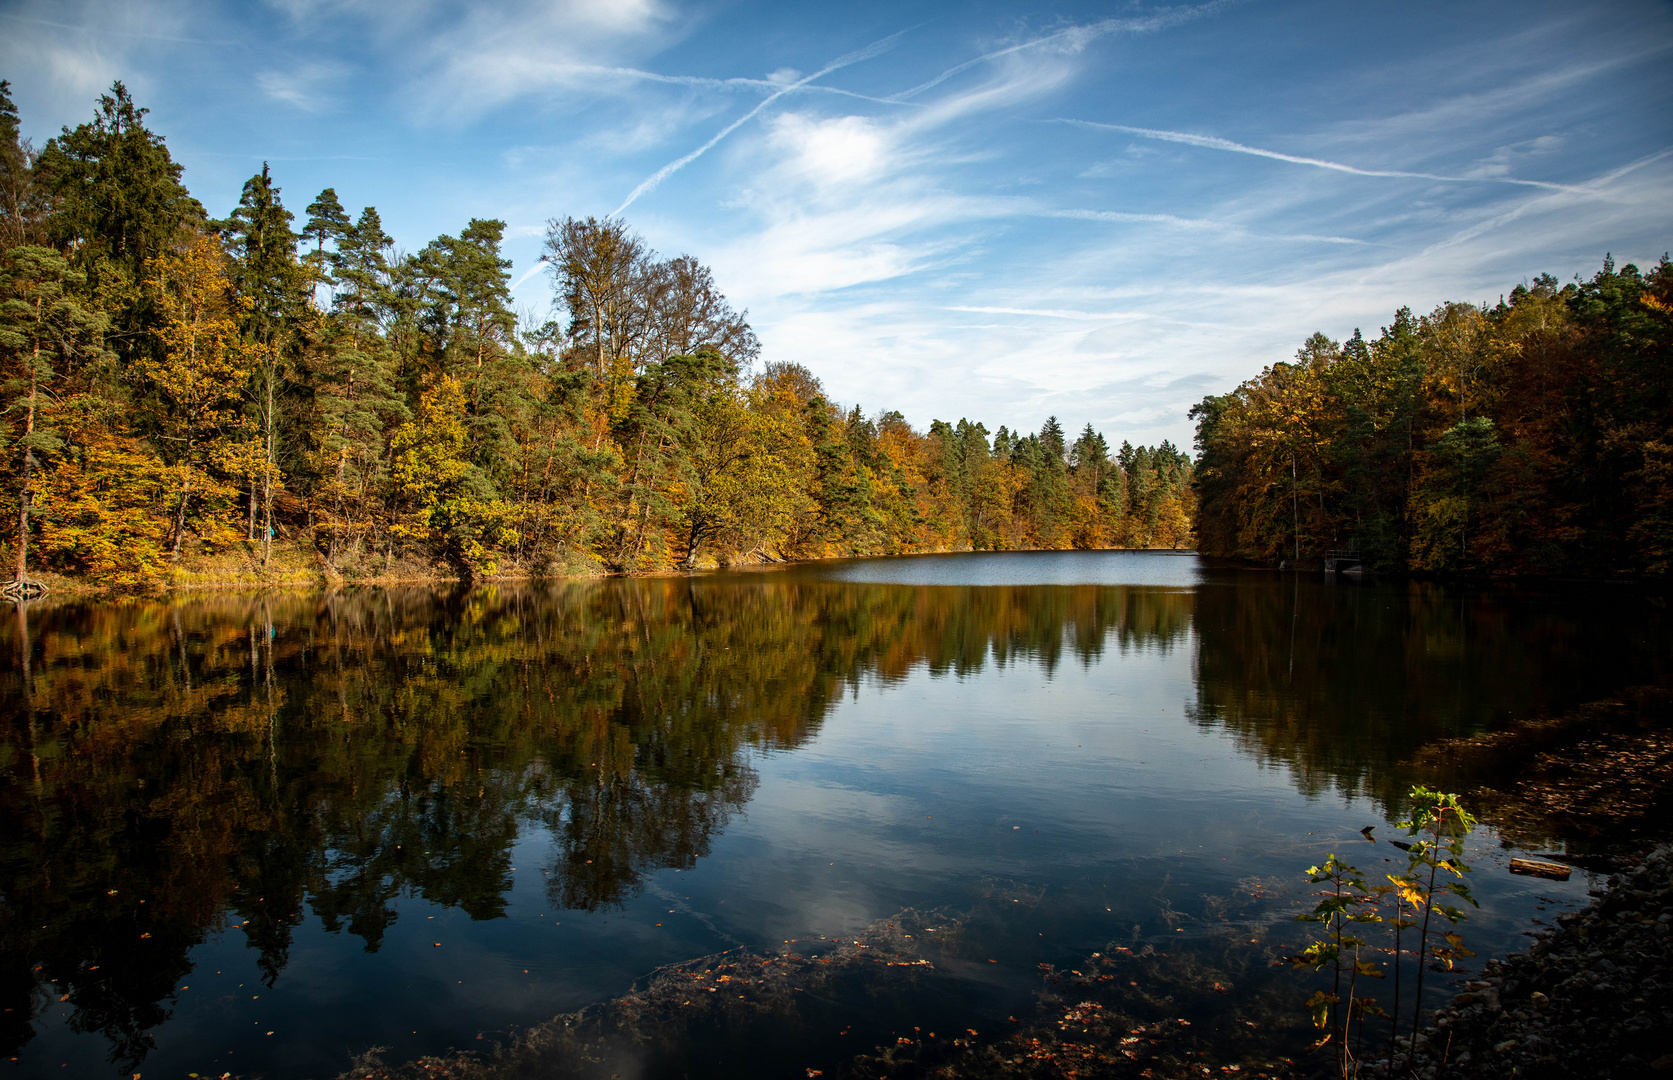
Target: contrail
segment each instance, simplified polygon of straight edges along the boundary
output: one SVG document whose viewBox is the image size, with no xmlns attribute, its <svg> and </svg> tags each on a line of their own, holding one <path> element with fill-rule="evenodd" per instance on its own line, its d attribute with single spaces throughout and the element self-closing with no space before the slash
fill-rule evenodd
<svg viewBox="0 0 1673 1080">
<path fill-rule="evenodd" d="M 549 265 L 549 260 L 544 255 L 510 286 L 510 290 L 514 290 L 530 279 Z"/>
<path fill-rule="evenodd" d="M 670 85 L 691 86 L 722 90 L 741 88 L 778 92 L 786 89 L 786 85 L 766 79 L 742 77 L 729 77 L 723 78 L 666 74 L 634 68 L 591 65 L 560 65 L 554 68 L 563 74 L 616 76 L 622 78 Z M 854 98 L 881 104 L 902 104 L 891 99 L 867 95 L 835 87 L 817 86 L 804 86 L 805 90 Z"/>
<path fill-rule="evenodd" d="M 1455 183 L 1499 183 L 1578 193 L 1582 188 L 1555 183 L 1506 177 L 1477 177 L 1453 176 L 1412 171 L 1364 169 L 1329 160 L 1293 155 L 1245 145 L 1221 138 L 1188 133 L 1064 118 L 1059 118 L 1057 122 L 1094 129 L 1118 131 L 1147 138 L 1211 149 L 1244 154 L 1367 177 L 1410 178 Z"/>
<path fill-rule="evenodd" d="M 1143 19 L 1108 19 L 1084 26 L 1073 26 L 1057 32 L 988 53 L 956 65 L 928 81 L 889 97 L 890 102 L 903 102 L 974 66 L 1015 53 L 1069 39 L 1079 44 L 1110 33 L 1121 32 L 1143 33 L 1163 29 L 1209 15 L 1232 5 L 1241 0 L 1216 0 L 1216 2 L 1192 8 L 1176 9 Z"/>
<path fill-rule="evenodd" d="M 1037 309 L 1008 307 L 955 305 L 943 309 L 964 313 L 989 314 L 1006 314 L 1033 317 L 1053 318 L 1078 321 L 1092 321 L 1105 322 L 1122 319 L 1137 320 L 1151 318 L 1148 314 L 1140 312 L 1090 312 L 1062 309 Z"/>
<path fill-rule="evenodd" d="M 1150 223 L 1167 224 L 1189 229 L 1216 229 L 1252 237 L 1298 242 L 1309 242 L 1348 245 L 1367 245 L 1367 241 L 1347 237 L 1313 234 L 1266 234 L 1254 233 L 1240 225 L 1209 219 L 1188 218 L 1165 214 L 1080 209 L 1038 210 L 1033 216 L 1081 220 L 1104 221 L 1120 223 Z"/>
<path fill-rule="evenodd" d="M 638 185 L 610 216 L 618 216 L 640 196 L 656 187 L 665 179 L 702 155 L 785 94 L 801 89 L 814 80 L 847 66 L 872 58 L 890 49 L 898 39 L 915 27 L 898 32 L 855 52 L 842 56 L 818 71 L 793 83 L 787 84 L 764 99 L 746 114 L 724 128 L 696 150 L 664 166 Z"/>
<path fill-rule="evenodd" d="M 1503 214 L 1498 214 L 1461 231 L 1424 249 L 1419 255 L 1425 255 L 1470 240 L 1538 208 L 1557 198 L 1551 195 L 1547 198 L 1524 203 Z M 1673 148 L 1667 148 L 1639 159 L 1587 181 L 1574 190 L 1587 194 L 1595 194 L 1604 190 L 1607 185 L 1637 170 L 1673 155 Z"/>
<path fill-rule="evenodd" d="M 53 28 L 93 34 L 103 34 L 112 36 L 156 40 L 180 43 L 219 46 L 235 46 L 245 44 L 238 41 L 218 41 L 121 30 L 95 26 L 79 26 L 9 13 L 0 13 L 1 18 Z"/>
</svg>

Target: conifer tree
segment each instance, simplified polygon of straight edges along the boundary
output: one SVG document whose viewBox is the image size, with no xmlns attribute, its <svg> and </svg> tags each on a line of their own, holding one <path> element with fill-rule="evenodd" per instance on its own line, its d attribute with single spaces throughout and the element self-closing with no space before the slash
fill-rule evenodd
<svg viewBox="0 0 1673 1080">
<path fill-rule="evenodd" d="M 260 468 L 250 474 L 249 522 L 251 539 L 256 539 L 257 496 L 260 492 L 262 566 L 269 564 L 274 529 L 272 511 L 274 485 L 279 477 L 280 410 L 303 334 L 310 278 L 295 256 L 297 237 L 289 228 L 294 216 L 282 205 L 279 188 L 273 184 L 266 162 L 261 172 L 245 182 L 240 203 L 221 228 L 233 255 L 232 278 L 242 302 L 241 330 L 254 348 L 249 394 L 261 443 Z"/>
<path fill-rule="evenodd" d="M 326 253 L 333 288 L 331 311 L 309 360 L 310 388 L 316 419 L 312 439 L 320 485 L 321 519 L 327 533 L 325 556 L 335 566 L 347 541 L 357 545 L 375 519 L 375 494 L 382 480 L 384 437 L 411 417 L 396 377 L 397 359 L 382 331 L 395 307 L 387 253 L 392 244 L 374 207 L 366 207 L 357 221 L 325 236 L 334 242 L 334 250 Z M 325 209 L 315 216 L 328 221 Z M 328 203 L 324 193 L 315 205 Z"/>
<path fill-rule="evenodd" d="M 149 306 L 150 293 L 140 286 L 152 261 L 170 250 L 183 234 L 206 221 L 202 208 L 180 182 L 182 167 L 172 160 L 163 138 L 144 127 L 147 110 L 136 105 L 120 80 L 102 97 L 94 120 L 63 132 L 45 145 L 35 163 L 35 179 L 52 208 L 46 224 L 51 245 L 70 254 L 73 266 L 85 276 L 83 287 L 93 306 L 111 315 L 113 347 L 126 363 L 132 363 L 140 352 L 156 347 L 156 316 Z"/>
<path fill-rule="evenodd" d="M 44 204 L 33 174 L 36 153 L 31 143 L 21 135 L 20 116 L 11 95 L 10 83 L 0 79 L 0 252 L 22 244 L 40 244 L 45 238 Z"/>
<path fill-rule="evenodd" d="M 311 277 L 314 288 L 309 291 L 311 300 L 319 286 L 330 288 L 335 285 L 334 272 L 343 243 L 354 225 L 342 206 L 333 188 L 325 188 L 306 209 L 307 220 L 297 240 L 305 247 L 311 242 L 314 246 L 312 251 L 305 251 L 301 258 Z M 332 251 L 326 252 L 326 244 L 332 245 Z"/>
<path fill-rule="evenodd" d="M 526 365 L 516 334 L 516 316 L 510 311 L 509 272 L 511 262 L 500 254 L 504 222 L 473 218 L 458 237 L 443 236 L 429 244 L 417 258 L 427 281 L 424 321 L 430 349 L 429 361 L 435 371 L 458 379 L 465 396 L 468 431 L 473 459 L 489 475 L 516 455 L 510 426 L 525 406 Z"/>
<path fill-rule="evenodd" d="M 18 502 L 13 571 L 15 581 L 28 581 L 28 548 L 37 469 L 61 447 L 61 434 L 53 422 L 49 391 L 55 380 L 54 364 L 84 362 L 102 351 L 107 318 L 79 304 L 75 296 L 82 279 L 55 250 L 38 246 L 14 246 L 0 255 L 0 380 L 6 428 L 0 431 L 0 448 L 15 458 Z"/>
</svg>

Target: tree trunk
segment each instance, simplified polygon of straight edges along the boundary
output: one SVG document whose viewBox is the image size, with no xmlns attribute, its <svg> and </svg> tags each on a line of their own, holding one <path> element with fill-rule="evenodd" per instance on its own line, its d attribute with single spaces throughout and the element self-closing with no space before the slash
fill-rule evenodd
<svg viewBox="0 0 1673 1080">
<path fill-rule="evenodd" d="M 185 455 L 181 465 L 182 473 L 174 526 L 170 560 L 172 565 L 178 561 L 183 534 L 184 525 L 189 499 L 191 472 L 190 462 L 193 449 L 192 440 L 188 437 Z"/>
<path fill-rule="evenodd" d="M 274 430 L 275 426 L 274 405 L 274 388 L 277 372 L 270 350 L 269 357 L 269 368 L 265 382 L 264 423 L 265 429 L 265 467 L 263 477 L 263 520 L 264 524 L 262 554 L 262 568 L 266 570 L 270 562 L 273 531 L 272 522 L 272 481 L 275 464 Z"/>
<path fill-rule="evenodd" d="M 1294 537 L 1295 559 L 1299 570 L 1299 503 L 1295 457 L 1292 451 L 1292 510 Z"/>
<path fill-rule="evenodd" d="M 32 475 L 36 464 L 31 445 L 26 442 L 20 472 L 19 505 L 15 575 L 15 580 L 21 583 L 27 579 L 27 550 L 29 521 L 32 498 Z M 39 344 L 37 339 L 31 366 L 29 393 L 24 432 L 26 441 L 33 433 L 35 423 L 38 377 Z M 38 298 L 36 303 L 38 315 L 40 302 Z"/>
</svg>

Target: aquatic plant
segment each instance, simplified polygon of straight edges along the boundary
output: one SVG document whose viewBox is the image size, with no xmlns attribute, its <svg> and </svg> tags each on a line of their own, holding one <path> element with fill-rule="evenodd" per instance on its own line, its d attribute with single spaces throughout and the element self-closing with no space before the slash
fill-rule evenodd
<svg viewBox="0 0 1673 1080">
<path fill-rule="evenodd" d="M 1479 908 L 1462 878 L 1472 870 L 1464 859 L 1463 841 L 1477 821 L 1460 804 L 1457 796 L 1417 785 L 1409 791 L 1414 810 L 1410 819 L 1397 823 L 1414 838 L 1407 849 L 1409 860 L 1407 874 L 1388 876 L 1399 904 L 1409 906 L 1413 913 L 1410 925 L 1417 925 L 1419 936 L 1410 1041 L 1416 1039 L 1420 1024 L 1424 975 L 1430 963 L 1452 970 L 1455 961 L 1474 954 L 1464 948 L 1461 935 L 1454 929 L 1466 916 L 1462 910 L 1443 900 L 1450 895 Z M 1396 998 L 1392 1034 L 1397 1038 L 1399 1025 L 1398 1002 Z M 1445 920 L 1446 928 L 1433 928 L 1436 915 Z M 1396 920 L 1396 934 L 1400 932 L 1402 920 Z M 1394 1055 L 1391 1050 L 1389 1067 L 1392 1072 Z M 1442 879 L 1443 870 L 1455 880 Z M 1406 1054 L 1409 1072 L 1412 1055 Z M 1397 939 L 1396 964 L 1400 960 Z"/>
<path fill-rule="evenodd" d="M 1463 879 L 1471 870 L 1464 858 L 1464 839 L 1477 822 L 1452 795 L 1419 786 L 1410 788 L 1411 818 L 1397 823 L 1413 840 L 1391 842 L 1407 851 L 1406 872 L 1386 875 L 1387 884 L 1368 885 L 1364 872 L 1329 853 L 1324 863 L 1308 868 L 1309 883 L 1326 886 L 1312 909 L 1295 918 L 1323 924 L 1324 934 L 1290 959 L 1295 966 L 1333 974 L 1331 990 L 1316 990 L 1307 1003 L 1315 1026 L 1325 1032 L 1314 1049 L 1333 1044 L 1336 1069 L 1345 1080 L 1361 1076 L 1365 1019 L 1372 1016 L 1390 1017 L 1386 1073 L 1392 1075 L 1401 1041 L 1401 976 L 1406 956 L 1414 956 L 1416 977 L 1409 1032 L 1404 1043 L 1408 1050 L 1420 1027 L 1424 975 L 1431 965 L 1451 970 L 1457 960 L 1471 955 L 1455 927 L 1467 917 L 1453 899 L 1478 907 Z M 1387 947 L 1388 963 L 1374 957 L 1380 948 L 1359 935 L 1359 925 L 1384 923 L 1392 940 Z M 1361 990 L 1360 978 L 1385 979 L 1392 973 L 1392 1001 L 1388 1009 Z M 1416 928 L 1418 941 L 1415 954 L 1406 947 L 1406 931 Z M 1405 1054 L 1406 1068 L 1411 1069 L 1411 1054 Z"/>
<path fill-rule="evenodd" d="M 1309 883 L 1329 885 L 1311 911 L 1296 916 L 1298 921 L 1316 921 L 1325 925 L 1324 937 L 1309 944 L 1300 955 L 1290 958 L 1293 964 L 1316 971 L 1330 970 L 1333 975 L 1332 989 L 1316 991 L 1307 1002 L 1315 1026 L 1326 1031 L 1315 1049 L 1334 1042 L 1336 1062 L 1342 1077 L 1358 1076 L 1358 1049 L 1363 1040 L 1364 1019 L 1369 1015 L 1386 1015 L 1376 1000 L 1357 993 L 1360 977 L 1381 979 L 1387 976 L 1380 961 L 1363 958 L 1371 943 L 1356 935 L 1356 925 L 1384 921 L 1378 907 L 1385 887 L 1368 887 L 1362 870 L 1340 861 L 1333 852 L 1322 864 L 1308 868 Z M 1350 1048 L 1350 1032 L 1356 1035 Z M 1344 973 L 1346 977 L 1346 995 L 1344 999 Z"/>
</svg>

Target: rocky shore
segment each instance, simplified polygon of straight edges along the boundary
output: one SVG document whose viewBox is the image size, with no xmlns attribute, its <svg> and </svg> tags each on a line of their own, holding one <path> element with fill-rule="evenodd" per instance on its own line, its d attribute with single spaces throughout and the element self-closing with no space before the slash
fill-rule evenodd
<svg viewBox="0 0 1673 1080">
<path fill-rule="evenodd" d="M 1535 1080 L 1581 1077 L 1597 1080 L 1673 1077 L 1673 845 L 1664 844 L 1650 852 L 1635 868 L 1617 875 L 1588 908 L 1559 917 L 1559 926 L 1541 936 L 1526 953 L 1490 961 L 1416 1039 L 1415 1074 L 1423 1078 L 1529 1078 Z M 1383 1076 L 1385 1061 L 1364 1068 L 1363 1075 Z M 1393 1073 L 1403 1075 L 1404 1053 L 1398 1053 Z"/>
</svg>

